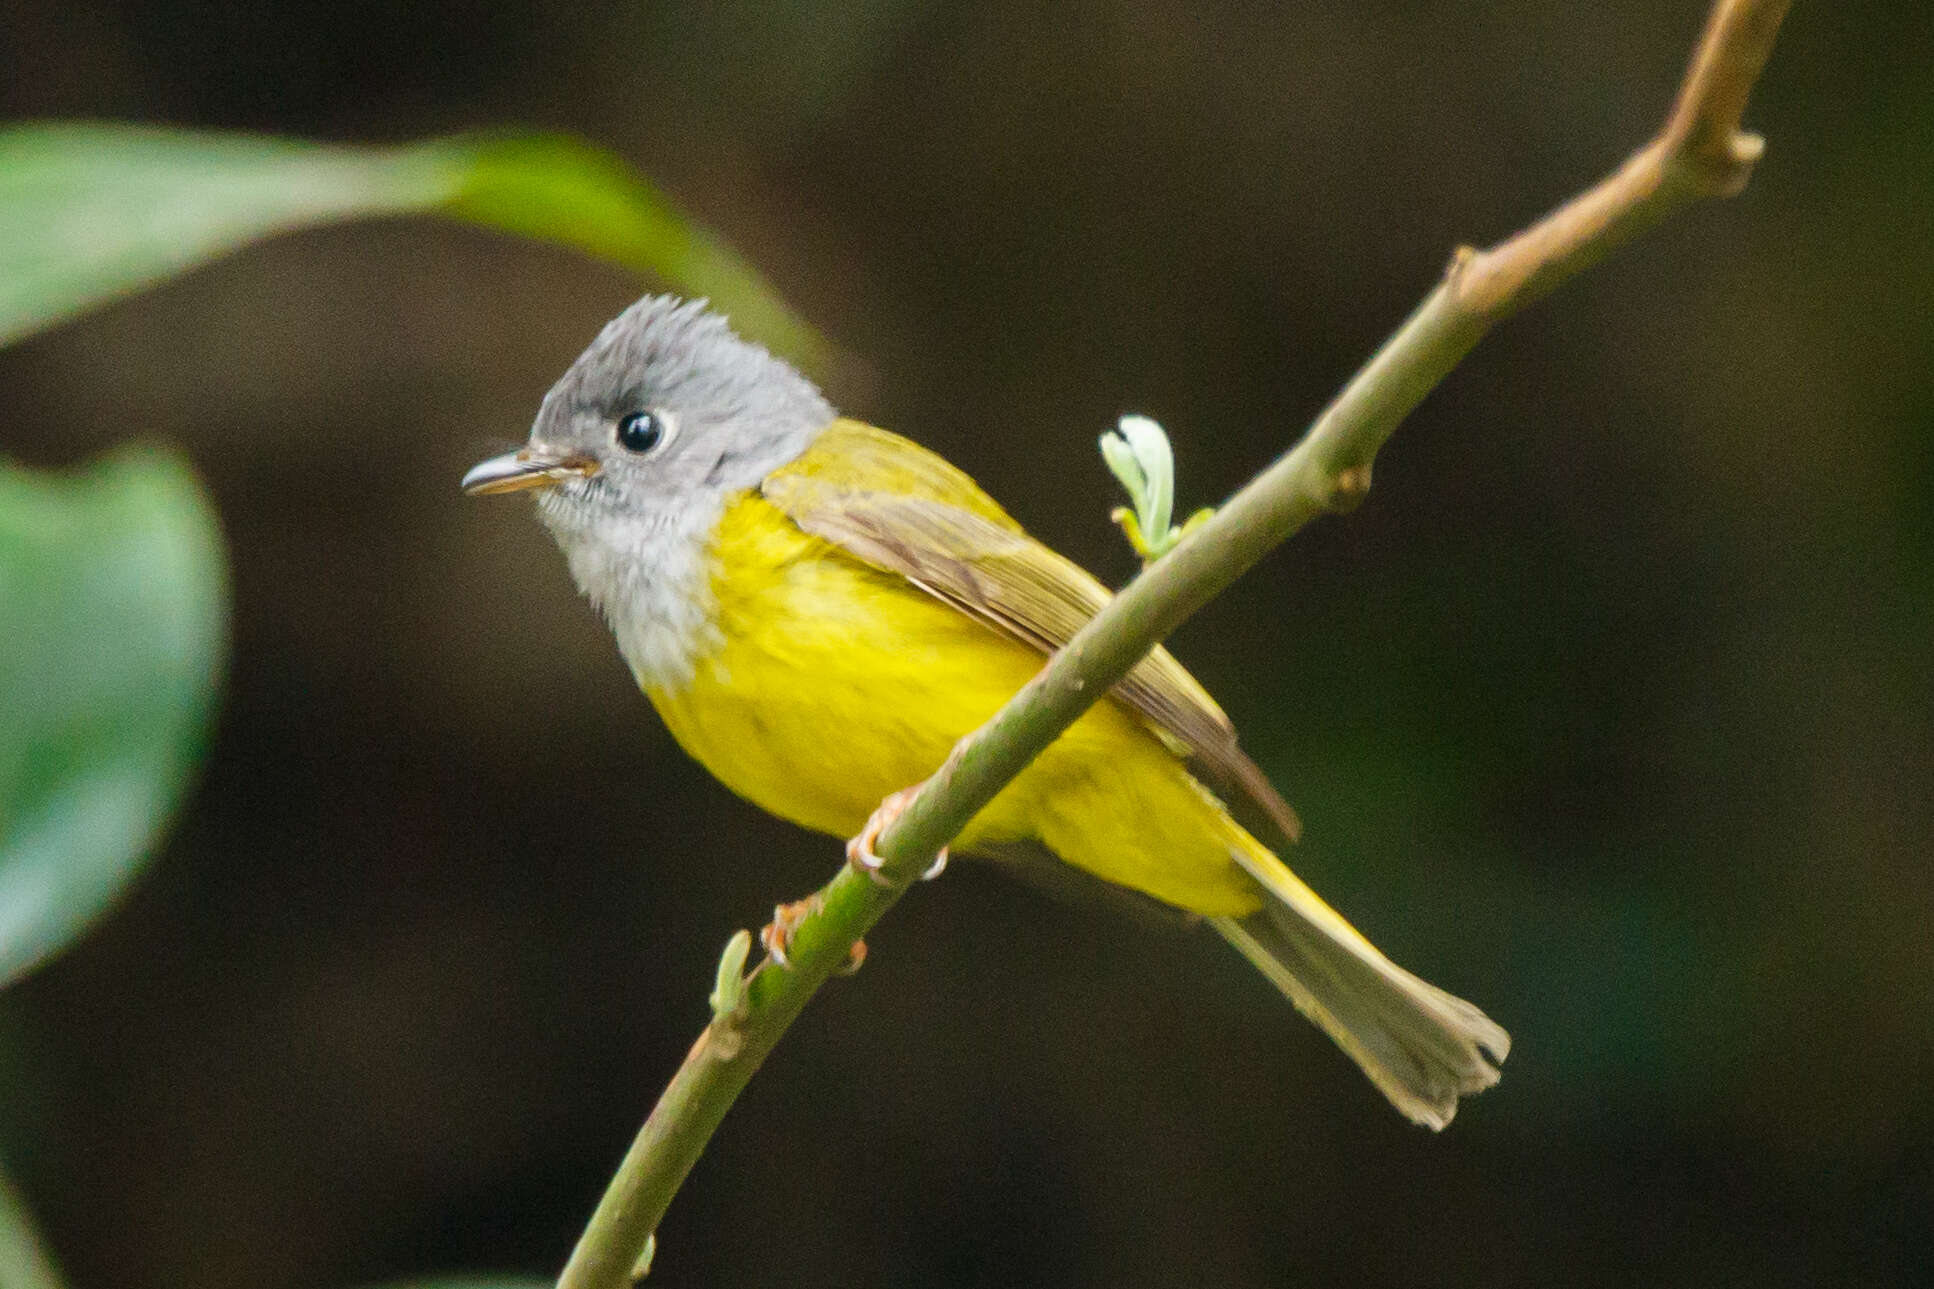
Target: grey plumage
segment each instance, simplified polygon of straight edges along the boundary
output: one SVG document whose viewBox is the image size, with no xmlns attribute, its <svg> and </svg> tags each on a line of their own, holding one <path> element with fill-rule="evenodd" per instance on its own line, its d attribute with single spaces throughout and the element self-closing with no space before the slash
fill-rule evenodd
<svg viewBox="0 0 1934 1289">
<path fill-rule="evenodd" d="M 810 380 L 760 346 L 736 336 L 725 318 L 708 310 L 704 300 L 683 301 L 671 296 L 646 296 L 609 322 L 543 399 L 532 437 L 560 448 L 590 451 L 604 460 L 600 477 L 617 477 L 627 496 L 678 499 L 694 488 L 722 494 L 755 485 L 771 470 L 797 457 L 836 413 Z M 649 469 L 625 470 L 628 455 L 612 443 L 612 427 L 622 415 L 643 409 L 670 414 L 677 422 L 676 440 L 651 455 Z"/>
<path fill-rule="evenodd" d="M 809 379 L 756 344 L 741 339 L 704 302 L 648 295 L 613 319 L 546 395 L 533 427 L 532 446 L 554 454 L 578 454 L 598 461 L 596 473 L 544 490 L 539 514 L 562 548 L 577 584 L 610 624 L 628 664 L 642 683 L 660 688 L 688 681 L 696 657 L 708 642 L 712 601 L 704 573 L 704 551 L 725 501 L 801 454 L 837 414 Z M 670 430 L 662 445 L 645 454 L 630 453 L 614 441 L 616 423 L 632 412 L 650 412 L 664 418 Z"/>
</svg>

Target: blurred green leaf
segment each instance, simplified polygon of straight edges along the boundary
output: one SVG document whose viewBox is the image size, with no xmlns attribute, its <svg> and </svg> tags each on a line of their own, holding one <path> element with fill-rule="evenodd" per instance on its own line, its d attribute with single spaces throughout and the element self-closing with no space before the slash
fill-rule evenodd
<svg viewBox="0 0 1934 1289">
<path fill-rule="evenodd" d="M 116 452 L 73 476 L 45 476 L 0 464 L 0 986 L 61 948 L 110 905 L 135 874 L 195 766 L 223 657 L 226 625 L 226 579 L 220 532 L 211 504 L 184 461 L 153 448 Z"/>
<path fill-rule="evenodd" d="M 370 1286 L 369 1289 L 553 1289 L 554 1281 L 528 1277 L 475 1275 L 392 1282 L 381 1286 Z M 5 1282 L 0 1280 L 0 1286 L 5 1286 Z"/>
<path fill-rule="evenodd" d="M 466 135 L 391 148 L 358 148 L 267 137 L 96 123 L 43 123 L 0 127 L 0 345 L 174 275 L 256 240 L 288 230 L 370 216 L 434 212 L 503 231 L 568 245 L 657 278 L 686 294 L 706 295 L 740 330 L 810 368 L 823 362 L 823 344 L 745 260 L 675 209 L 656 188 L 614 156 L 570 137 L 522 134 Z"/>
<path fill-rule="evenodd" d="M 43 1242 L 21 1196 L 4 1174 L 0 1174 L 0 1289 L 62 1289 L 63 1282 L 50 1253 Z"/>
</svg>

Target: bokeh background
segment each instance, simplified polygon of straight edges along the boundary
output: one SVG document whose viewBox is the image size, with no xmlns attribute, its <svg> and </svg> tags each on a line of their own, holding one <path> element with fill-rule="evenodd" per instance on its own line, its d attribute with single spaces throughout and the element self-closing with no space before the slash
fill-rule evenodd
<svg viewBox="0 0 1934 1289">
<path fill-rule="evenodd" d="M 1743 199 L 1696 210 L 1488 340 L 1392 441 L 1364 509 L 1302 535 L 1184 629 L 1175 642 L 1309 824 L 1297 867 L 1403 964 L 1482 1003 L 1517 1039 L 1504 1081 L 1437 1138 L 1404 1124 L 1339 1054 L 1211 936 L 1152 932 L 958 865 L 877 929 L 867 970 L 828 989 L 739 1106 L 666 1220 L 655 1281 L 673 1285 L 1910 1284 L 1934 1265 L 1934 323 L 1934 71 L 1918 6 L 1798 6 L 1750 113 L 1771 150 Z M 417 220 L 299 234 L 0 353 L 0 449 L 57 466 L 134 435 L 183 443 L 213 488 L 233 548 L 233 665 L 203 782 L 134 896 L 80 947 L 0 999 L 0 1142 L 76 1286 L 279 1289 L 460 1269 L 554 1271 L 652 1098 L 697 1031 L 719 946 L 831 872 L 838 847 L 760 816 L 689 765 L 659 727 L 525 506 L 462 499 L 461 470 L 520 438 L 546 386 L 639 283 L 567 252 Z M 1244 4 L 1138 0 L 598 5 L 11 1 L 0 24 L 0 115 L 108 117 L 374 142 L 511 122 L 576 130 L 623 153 L 755 259 L 851 357 L 831 391 L 846 409 L 915 436 L 967 467 L 1036 532 L 1115 582 L 1131 572 L 1093 440 L 1123 410 L 1156 414 L 1178 442 L 1184 505 L 1215 501 L 1281 448 L 1429 286 L 1453 244 L 1494 240 L 1604 171 L 1656 125 L 1704 14 L 1702 1 Z"/>
</svg>

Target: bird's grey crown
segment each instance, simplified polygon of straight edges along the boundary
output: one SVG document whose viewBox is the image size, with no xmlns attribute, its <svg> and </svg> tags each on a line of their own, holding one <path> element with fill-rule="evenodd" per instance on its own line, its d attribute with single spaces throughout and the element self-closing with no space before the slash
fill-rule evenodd
<svg viewBox="0 0 1934 1289">
<path fill-rule="evenodd" d="M 631 411 L 663 410 L 675 416 L 680 436 L 701 436 L 717 446 L 703 478 L 688 478 L 668 460 L 658 473 L 681 485 L 726 483 L 731 489 L 752 486 L 773 469 L 796 457 L 837 414 L 810 379 L 760 346 L 735 335 L 725 317 L 710 311 L 705 300 L 682 300 L 673 296 L 646 296 L 611 320 L 546 396 L 535 427 L 535 437 L 562 444 L 587 431 L 602 440 L 610 424 Z"/>
</svg>

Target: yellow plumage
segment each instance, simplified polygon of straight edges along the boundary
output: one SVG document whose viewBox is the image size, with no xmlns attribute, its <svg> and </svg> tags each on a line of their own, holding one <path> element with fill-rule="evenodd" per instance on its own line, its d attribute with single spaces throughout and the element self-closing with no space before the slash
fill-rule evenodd
<svg viewBox="0 0 1934 1289">
<path fill-rule="evenodd" d="M 758 493 L 745 493 L 728 507 L 717 531 L 711 579 L 718 644 L 681 689 L 648 693 L 679 744 L 729 787 L 757 805 L 803 826 L 839 836 L 854 835 L 885 796 L 931 775 L 956 740 L 986 720 L 1041 667 L 1041 656 L 891 574 L 878 571 L 801 529 Z M 1077 868 L 1206 915 L 1241 915 L 1260 907 L 1261 891 L 1230 857 L 1231 846 L 1261 851 L 1139 719 L 1112 701 L 1103 701 L 1083 717 L 975 820 L 956 845 L 964 852 L 984 843 L 1037 839 Z"/>
<path fill-rule="evenodd" d="M 685 672 L 643 684 L 676 740 L 728 787 L 774 814 L 837 837 L 857 834 L 884 797 L 930 776 L 960 737 L 983 723 L 1039 669 L 1043 658 L 1107 601 L 1107 592 L 1083 571 L 1029 537 L 965 474 L 911 442 L 854 421 L 838 420 L 754 488 L 731 492 L 707 540 L 701 591 L 708 619 Z M 1459 1098 L 1498 1077 L 1480 1047 L 1502 1058 L 1509 1038 L 1476 1008 L 1394 966 L 1230 814 L 1233 805 L 1287 843 L 1300 825 L 1235 742 L 1234 730 L 1211 697 L 1160 648 L 1076 723 L 970 823 L 955 845 L 962 853 L 1039 846 L 1084 872 L 1205 917 L 1272 982 L 1338 1042 L 1403 1113 L 1435 1128 L 1449 1122 Z"/>
<path fill-rule="evenodd" d="M 478 464 L 463 482 L 476 495 L 539 489 L 539 509 L 580 587 L 607 620 L 632 671 L 680 744 L 725 784 L 767 811 L 834 836 L 858 835 L 882 800 L 931 776 L 959 738 L 985 722 L 1111 599 L 1092 576 L 1032 538 L 963 472 L 910 441 L 837 415 L 809 382 L 694 303 L 648 296 L 611 321 L 546 396 L 526 448 Z M 1475 1007 L 1396 967 L 1289 871 L 1274 852 L 1296 841 L 1301 823 L 1259 768 L 1241 750 L 1227 716 L 1168 652 L 1156 647 L 966 826 L 954 848 L 1032 863 L 1047 858 L 1201 916 L 1355 1060 L 1401 1113 L 1436 1129 L 1451 1121 L 1460 1097 L 1494 1084 L 1510 1038 Z"/>
</svg>

